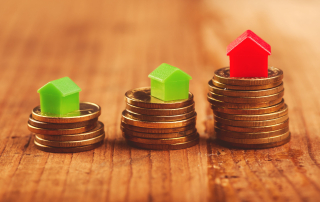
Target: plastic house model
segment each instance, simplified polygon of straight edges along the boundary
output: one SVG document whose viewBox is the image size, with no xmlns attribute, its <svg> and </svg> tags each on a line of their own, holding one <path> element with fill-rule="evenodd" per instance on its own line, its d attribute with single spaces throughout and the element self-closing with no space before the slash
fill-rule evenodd
<svg viewBox="0 0 320 202">
<path fill-rule="evenodd" d="M 268 57 L 271 53 L 271 48 L 269 44 L 268 44 L 253 32 L 249 30 L 247 30 L 235 40 L 230 44 L 228 45 L 227 50 L 227 54 L 230 59 L 230 77 L 268 77 Z"/>
<path fill-rule="evenodd" d="M 193 78 L 187 74 L 178 68 L 177 68 L 165 63 L 163 63 L 157 68 L 148 76 L 151 80 L 151 94 L 152 96 L 164 101 L 170 101 L 175 100 L 188 99 L 189 95 L 189 81 Z"/>
<path fill-rule="evenodd" d="M 60 79 L 52 81 L 48 83 L 38 90 L 38 92 L 40 95 L 40 107 L 42 113 L 55 114 L 62 115 L 79 109 L 79 93 L 81 90 L 69 77 L 65 77 Z"/>
</svg>

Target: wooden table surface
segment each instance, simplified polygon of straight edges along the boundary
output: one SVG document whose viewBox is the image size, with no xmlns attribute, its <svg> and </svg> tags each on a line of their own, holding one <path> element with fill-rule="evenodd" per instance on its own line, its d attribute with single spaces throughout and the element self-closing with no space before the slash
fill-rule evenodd
<svg viewBox="0 0 320 202">
<path fill-rule="evenodd" d="M 294 201 L 320 201 L 320 129 L 319 125 L 320 117 L 320 59 L 320 3 L 316 1 L 237 1 L 145 0 L 90 1 L 80 0 L 76 1 L 56 0 L 49 1 L 31 0 L 1 0 L 0 6 L 0 201 L 96 201 Z M 213 116 L 206 98 L 208 80 L 213 76 L 214 70 L 228 65 L 226 46 L 247 29 L 251 29 L 273 46 L 269 64 L 280 68 L 284 71 L 285 99 L 289 107 L 291 142 L 278 148 L 258 150 L 246 150 L 228 149 L 216 144 L 213 135 Z M 148 73 L 164 62 L 177 66 L 192 76 L 190 91 L 195 94 L 196 110 L 198 114 L 197 127 L 201 137 L 200 145 L 187 149 L 172 151 L 149 151 L 128 147 L 121 135 L 120 126 L 120 115 L 125 106 L 124 93 L 130 89 L 149 85 Z M 105 124 L 106 136 L 104 145 L 92 151 L 70 154 L 45 153 L 36 149 L 33 144 L 34 135 L 27 130 L 27 120 L 32 108 L 39 104 L 38 89 L 47 82 L 68 75 L 82 88 L 80 100 L 100 104 L 103 110 L 100 120 Z"/>
</svg>

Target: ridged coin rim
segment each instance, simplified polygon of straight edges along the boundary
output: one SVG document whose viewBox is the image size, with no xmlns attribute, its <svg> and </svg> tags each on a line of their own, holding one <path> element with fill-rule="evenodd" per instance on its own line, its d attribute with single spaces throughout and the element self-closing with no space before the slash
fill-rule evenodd
<svg viewBox="0 0 320 202">
<path fill-rule="evenodd" d="M 75 134 L 69 135 L 49 135 L 37 134 L 37 136 L 41 138 L 46 140 L 59 141 L 75 141 L 84 140 L 99 136 L 100 135 L 103 133 L 104 133 L 104 125 L 102 122 L 98 121 L 97 126 L 93 129 L 88 132 L 84 133 Z"/>
<path fill-rule="evenodd" d="M 194 101 L 193 99 L 193 95 L 190 91 L 189 94 L 189 98 L 187 99 L 181 100 L 167 101 L 163 101 L 154 97 L 151 96 L 151 88 L 149 87 L 140 87 L 142 88 L 138 88 L 130 90 L 125 93 L 125 99 L 126 103 L 128 103 L 134 106 L 145 108 L 156 109 L 173 109 L 185 107 L 190 105 L 195 102 Z M 132 95 L 136 92 L 139 92 L 141 95 L 148 97 L 153 100 L 153 102 L 149 102 L 141 100 L 140 100 Z"/>
<path fill-rule="evenodd" d="M 81 104 L 80 102 L 80 107 L 79 111 L 82 112 L 85 110 L 89 112 L 91 114 L 88 114 L 77 116 L 68 117 L 68 114 L 64 115 L 52 115 L 48 116 L 44 115 L 41 114 L 40 106 L 35 107 L 32 111 L 32 118 L 39 121 L 51 123 L 73 123 L 86 121 L 99 117 L 101 113 L 101 107 L 98 105 L 93 103 L 87 102 L 82 102 Z M 89 109 L 85 108 L 89 106 Z"/>
<path fill-rule="evenodd" d="M 219 117 L 226 119 L 236 120 L 253 121 L 260 121 L 273 119 L 281 117 L 287 114 L 288 114 L 288 108 L 286 104 L 284 104 L 284 105 L 282 108 L 275 112 L 265 114 L 257 115 L 237 115 L 225 113 L 223 113 L 215 111 L 214 114 Z"/>
<path fill-rule="evenodd" d="M 87 151 L 95 149 L 103 145 L 104 141 L 104 140 L 95 144 L 78 147 L 70 147 L 66 148 L 60 147 L 53 147 L 42 145 L 34 141 L 34 144 L 36 148 L 40 150 L 45 152 L 56 153 L 75 153 Z"/>
<path fill-rule="evenodd" d="M 267 107 L 260 108 L 244 109 L 229 108 L 221 107 L 217 107 L 211 104 L 211 108 L 214 112 L 218 112 L 230 114 L 239 115 L 258 115 L 275 112 L 281 109 L 284 105 L 285 103 L 283 98 L 282 101 L 279 103 L 278 104 Z"/>
<path fill-rule="evenodd" d="M 256 77 L 258 78 L 249 78 L 235 77 L 231 78 L 230 75 L 230 69 L 229 67 L 225 67 L 217 70 L 214 73 L 214 79 L 220 82 L 221 83 L 232 85 L 248 86 L 253 85 L 266 85 L 268 84 L 277 82 L 282 80 L 283 78 L 283 72 L 281 69 L 273 67 L 269 67 L 268 70 L 268 77 L 266 78 Z"/>
</svg>

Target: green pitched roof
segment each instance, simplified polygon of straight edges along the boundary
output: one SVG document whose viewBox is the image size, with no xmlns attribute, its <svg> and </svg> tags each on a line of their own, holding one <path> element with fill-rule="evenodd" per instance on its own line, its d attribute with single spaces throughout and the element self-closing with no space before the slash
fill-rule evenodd
<svg viewBox="0 0 320 202">
<path fill-rule="evenodd" d="M 165 63 L 163 63 L 151 73 L 148 76 L 149 78 L 154 79 L 162 83 L 163 83 L 169 80 L 175 80 L 179 81 L 184 80 L 191 80 L 192 78 L 192 77 L 178 68 Z"/>
<path fill-rule="evenodd" d="M 50 93 L 55 94 L 55 93 L 59 94 L 63 97 L 67 96 L 74 93 L 80 92 L 82 90 L 68 77 L 65 77 L 55 80 L 49 82 L 38 90 L 38 93 Z M 56 92 L 53 92 L 54 91 Z"/>
</svg>

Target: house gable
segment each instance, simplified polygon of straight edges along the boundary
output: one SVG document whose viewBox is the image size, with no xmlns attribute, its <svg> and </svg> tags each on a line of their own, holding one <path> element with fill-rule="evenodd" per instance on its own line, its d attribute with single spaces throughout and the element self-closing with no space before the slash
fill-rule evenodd
<svg viewBox="0 0 320 202">
<path fill-rule="evenodd" d="M 188 81 L 192 79 L 192 77 L 186 73 L 179 69 L 179 70 L 172 73 L 166 80 L 168 82 L 173 82 L 184 81 Z"/>
<path fill-rule="evenodd" d="M 45 94 L 59 97 L 63 97 L 62 96 L 61 90 L 60 92 L 59 89 L 56 88 L 53 84 L 49 82 L 50 83 L 48 83 L 39 89 L 37 92 L 41 94 Z"/>
<path fill-rule="evenodd" d="M 165 63 L 163 63 L 151 73 L 147 76 L 151 79 L 157 80 L 158 81 L 162 83 L 169 82 L 185 80 L 190 80 L 192 79 L 191 76 L 190 76 L 178 68 Z"/>
<path fill-rule="evenodd" d="M 65 77 L 60 79 L 52 81 L 48 83 L 44 86 L 38 90 L 38 93 L 50 94 L 63 97 L 76 93 L 80 92 L 81 90 L 69 77 Z"/>
<path fill-rule="evenodd" d="M 253 32 L 251 30 L 247 30 L 235 40 L 231 43 L 228 45 L 227 50 L 227 55 L 230 55 L 230 53 L 246 40 L 248 40 L 248 39 L 255 43 L 257 45 L 269 55 L 271 55 L 271 46 L 258 36 Z"/>
<path fill-rule="evenodd" d="M 243 40 L 241 44 L 240 44 L 232 50 L 229 54 L 230 57 L 250 57 L 254 56 L 257 57 L 261 56 L 266 57 L 269 55 L 265 50 L 261 49 L 261 47 L 251 40 L 250 39 L 247 39 Z"/>
</svg>

